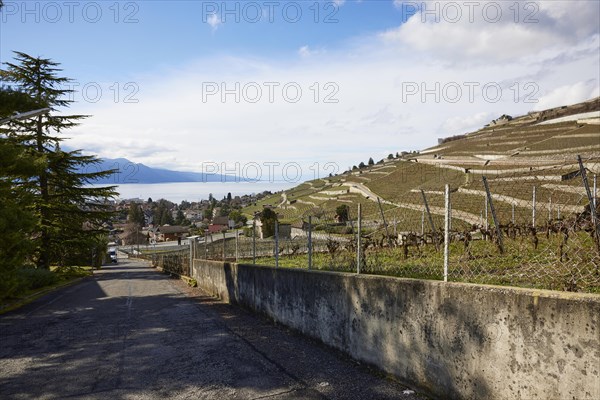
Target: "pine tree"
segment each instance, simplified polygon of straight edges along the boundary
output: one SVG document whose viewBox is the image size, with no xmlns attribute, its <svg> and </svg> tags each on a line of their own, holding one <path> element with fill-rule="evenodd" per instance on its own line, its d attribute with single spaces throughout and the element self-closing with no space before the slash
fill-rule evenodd
<svg viewBox="0 0 600 400">
<path fill-rule="evenodd" d="M 133 223 L 137 225 L 141 228 L 145 225 L 145 217 L 140 205 L 139 205 L 135 203 L 131 203 L 129 207 L 129 211 L 127 219 L 129 223 Z"/>
<path fill-rule="evenodd" d="M 374 161 L 373 158 L 369 158 L 368 163 L 369 166 L 373 166 L 374 165 Z"/>
<path fill-rule="evenodd" d="M 30 238 L 35 222 L 33 210 L 26 206 L 30 201 L 30 194 L 21 187 L 17 182 L 28 179 L 35 173 L 35 166 L 34 159 L 28 156 L 22 147 L 0 134 L 0 231 L 2 235 L 0 242 L 0 300 L 13 294 L 20 284 L 17 275 L 17 269 L 23 266 L 32 249 Z"/>
<path fill-rule="evenodd" d="M 262 226 L 263 237 L 270 237 L 274 236 L 275 232 L 275 224 L 277 220 L 278 222 L 278 217 L 276 213 L 272 209 L 268 208 L 264 208 L 260 215 L 260 219 Z"/>
<path fill-rule="evenodd" d="M 341 206 L 336 207 L 336 216 L 339 222 L 344 222 L 348 221 L 349 217 L 349 206 L 345 204 L 339 205 Z"/>
<path fill-rule="evenodd" d="M 26 152 L 36 159 L 39 165 L 35 176 L 22 184 L 34 194 L 33 204 L 36 214 L 36 234 L 37 263 L 38 267 L 48 269 L 52 262 L 65 262 L 67 253 L 86 252 L 90 249 L 81 250 L 81 246 L 88 246 L 94 243 L 100 243 L 103 232 L 102 222 L 109 218 L 110 214 L 105 200 L 116 195 L 113 187 L 92 188 L 86 185 L 100 178 L 111 175 L 115 171 L 90 172 L 77 172 L 100 162 L 96 157 L 82 155 L 80 151 L 63 152 L 59 145 L 64 139 L 58 136 L 63 131 L 78 125 L 78 121 L 87 116 L 80 115 L 60 116 L 56 114 L 59 108 L 67 108 L 72 101 L 64 98 L 73 91 L 60 88 L 70 80 L 57 75 L 60 71 L 59 64 L 48 59 L 32 57 L 24 53 L 16 52 L 16 63 L 7 63 L 8 69 L 0 71 L 0 76 L 4 81 L 13 83 L 16 88 L 30 97 L 36 108 L 49 108 L 51 113 L 28 120 L 11 122 L 9 137 L 26 148 Z"/>
<path fill-rule="evenodd" d="M 32 208 L 27 206 L 31 203 L 31 194 L 19 183 L 28 181 L 31 177 L 35 176 L 36 166 L 35 158 L 26 152 L 26 148 L 10 137 L 10 124 L 0 124 L 0 231 L 2 235 L 0 242 L 0 300 L 13 294 L 19 288 L 19 280 L 17 276 L 17 270 L 23 266 L 32 250 L 30 238 L 34 228 L 35 220 Z M 10 117 L 14 112 L 22 112 L 32 110 L 35 106 L 31 98 L 26 94 L 7 87 L 0 87 L 0 120 Z"/>
<path fill-rule="evenodd" d="M 177 211 L 177 215 L 175 220 L 175 224 L 178 225 L 185 225 L 189 224 L 189 223 L 186 218 L 185 215 L 181 209 Z"/>
<path fill-rule="evenodd" d="M 162 225 L 174 225 L 174 220 L 172 216 L 171 209 L 174 205 L 174 204 L 164 199 L 161 199 L 153 204 L 156 206 L 153 210 L 154 216 L 154 220 L 155 224 Z"/>
</svg>

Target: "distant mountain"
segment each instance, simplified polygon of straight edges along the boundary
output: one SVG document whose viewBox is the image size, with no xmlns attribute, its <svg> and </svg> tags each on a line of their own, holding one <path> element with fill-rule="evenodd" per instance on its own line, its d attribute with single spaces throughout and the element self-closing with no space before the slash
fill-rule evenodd
<svg viewBox="0 0 600 400">
<path fill-rule="evenodd" d="M 161 183 L 190 182 L 236 182 L 244 179 L 231 175 L 211 174 L 177 171 L 150 167 L 140 163 L 136 163 L 124 158 L 118 158 L 116 159 L 103 159 L 101 163 L 93 166 L 88 166 L 86 170 L 90 172 L 116 169 L 115 173 L 102 179 L 97 180 L 92 183 L 99 184 L 133 184 L 140 183 L 144 184 Z"/>
</svg>

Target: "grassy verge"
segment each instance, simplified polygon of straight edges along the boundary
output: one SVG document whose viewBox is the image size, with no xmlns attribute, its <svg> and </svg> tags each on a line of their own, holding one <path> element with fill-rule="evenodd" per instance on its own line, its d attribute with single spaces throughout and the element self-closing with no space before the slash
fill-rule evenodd
<svg viewBox="0 0 600 400">
<path fill-rule="evenodd" d="M 538 247 L 534 248 L 529 238 L 504 238 L 505 253 L 501 255 L 493 242 L 481 240 L 472 241 L 469 252 L 466 252 L 462 243 L 452 243 L 449 248 L 449 262 L 448 279 L 451 281 L 565 291 L 600 293 L 600 257 L 594 248 L 594 243 L 589 234 L 580 231 L 571 234 L 564 248 L 564 255 L 560 255 L 561 237 L 554 234 L 546 238 L 540 234 Z M 442 280 L 444 260 L 442 250 L 437 251 L 432 244 L 416 249 L 413 245 L 405 256 L 402 248 L 368 249 L 362 261 L 361 273 L 423 279 Z M 339 250 L 332 254 L 321 252 L 313 254 L 313 269 L 318 270 L 349 272 L 356 272 L 356 251 Z M 279 267 L 307 269 L 308 265 L 308 257 L 306 253 L 293 255 L 279 255 Z M 256 265 L 275 266 L 275 257 L 257 257 Z M 252 258 L 244 258 L 239 262 L 252 262 Z"/>
<path fill-rule="evenodd" d="M 30 303 L 40 297 L 59 288 L 72 284 L 83 278 L 93 274 L 92 267 L 85 266 L 81 267 L 69 266 L 71 267 L 51 267 L 50 271 L 42 271 L 28 268 L 21 270 L 20 278 L 24 281 L 20 285 L 20 289 L 10 297 L 0 300 L 0 315 L 19 308 Z"/>
</svg>

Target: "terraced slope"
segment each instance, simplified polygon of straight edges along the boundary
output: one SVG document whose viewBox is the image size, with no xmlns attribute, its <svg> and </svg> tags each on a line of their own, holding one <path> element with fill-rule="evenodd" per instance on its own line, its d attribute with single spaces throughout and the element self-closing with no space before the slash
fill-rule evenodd
<svg viewBox="0 0 600 400">
<path fill-rule="evenodd" d="M 273 207 L 284 222 L 297 222 L 311 215 L 319 215 L 334 219 L 336 207 L 346 203 L 355 217 L 358 203 L 362 204 L 364 219 L 375 221 L 381 220 L 381 210 L 385 213 L 386 218 L 413 221 L 415 226 L 423 223 L 423 190 L 429 202 L 434 219 L 439 220 L 443 214 L 444 185 L 449 184 L 453 191 L 453 221 L 459 224 L 476 224 L 483 221 L 485 194 L 481 177 L 486 175 L 501 219 L 530 218 L 533 187 L 536 191 L 536 201 L 541 213 L 548 213 L 547 218 L 560 214 L 581 212 L 586 203 L 585 194 L 580 177 L 575 174 L 578 169 L 576 156 L 581 154 L 590 175 L 600 174 L 600 118 L 589 118 L 590 112 L 600 111 L 600 98 L 583 103 L 530 114 L 516 118 L 502 125 L 489 126 L 422 151 L 356 171 L 347 172 L 333 177 L 306 182 L 292 189 L 272 195 L 243 211 L 250 216 L 268 206 Z M 585 119 L 578 120 L 578 112 L 585 112 Z M 552 123 L 552 118 L 561 118 L 560 122 Z"/>
</svg>

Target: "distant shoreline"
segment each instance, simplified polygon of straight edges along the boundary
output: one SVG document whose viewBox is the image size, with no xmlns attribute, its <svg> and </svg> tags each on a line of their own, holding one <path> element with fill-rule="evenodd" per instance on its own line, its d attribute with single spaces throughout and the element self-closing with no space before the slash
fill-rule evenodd
<svg viewBox="0 0 600 400">
<path fill-rule="evenodd" d="M 225 198 L 229 192 L 233 196 L 239 196 L 255 194 L 266 191 L 275 192 L 291 188 L 298 185 L 298 182 L 275 181 L 271 182 L 267 181 L 246 181 L 232 182 L 179 182 L 157 183 L 95 184 L 90 186 L 107 186 L 112 185 L 116 186 L 119 193 L 118 199 L 133 199 L 138 198 L 144 200 L 150 198 L 157 200 L 162 198 L 174 202 L 179 203 L 184 200 L 192 202 L 208 199 L 210 193 L 216 199 Z"/>
</svg>

